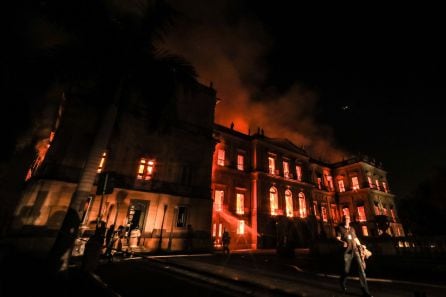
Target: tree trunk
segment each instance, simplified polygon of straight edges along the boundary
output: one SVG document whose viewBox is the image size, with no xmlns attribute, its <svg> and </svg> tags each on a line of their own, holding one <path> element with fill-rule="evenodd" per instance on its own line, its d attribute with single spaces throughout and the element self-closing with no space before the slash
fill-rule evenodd
<svg viewBox="0 0 446 297">
<path fill-rule="evenodd" d="M 97 173 L 97 168 L 100 162 L 101 157 L 108 144 L 116 118 L 117 110 L 116 97 L 114 102 L 110 105 L 103 119 L 91 149 L 85 166 L 76 189 L 72 196 L 66 215 L 53 246 L 50 252 L 48 262 L 50 273 L 56 273 L 67 269 L 73 246 L 78 234 L 83 212 L 84 205 L 91 192 Z M 120 96 L 120 88 L 118 88 L 117 97 Z"/>
</svg>

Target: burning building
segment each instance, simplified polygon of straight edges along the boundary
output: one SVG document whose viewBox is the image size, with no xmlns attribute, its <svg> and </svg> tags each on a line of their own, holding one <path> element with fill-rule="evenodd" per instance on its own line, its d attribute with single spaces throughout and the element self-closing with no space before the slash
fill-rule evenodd
<svg viewBox="0 0 446 297">
<path fill-rule="evenodd" d="M 196 250 L 208 250 L 221 245 L 222 234 L 225 228 L 231 235 L 231 248 L 268 248 L 280 246 L 307 246 L 313 238 L 334 237 L 334 229 L 343 214 L 350 214 L 362 236 L 380 236 L 375 219 L 375 215 L 384 215 L 389 218 L 391 228 L 387 232 L 393 236 L 403 236 L 403 230 L 397 215 L 393 195 L 389 190 L 386 172 L 371 160 L 356 158 L 329 165 L 313 158 L 302 148 L 285 139 L 267 137 L 260 128 L 255 134 L 246 134 L 214 123 L 216 93 L 213 88 L 197 84 L 190 88 L 176 85 L 176 99 L 169 109 L 176 116 L 157 115 L 157 110 L 147 111 L 140 97 L 129 94 L 112 121 L 104 123 L 110 130 L 110 136 L 103 150 L 92 150 L 106 118 L 97 117 L 100 106 L 93 106 L 71 94 L 57 117 L 57 131 L 52 132 L 46 156 L 39 155 L 38 167 L 35 163 L 27 177 L 27 187 L 16 213 L 13 228 L 17 239 L 29 248 L 47 250 L 52 244 L 65 216 L 73 194 L 81 182 L 90 155 L 94 154 L 97 161 L 91 174 L 95 180 L 80 208 L 82 212 L 79 237 L 89 237 L 100 221 L 108 225 L 123 226 L 128 234 L 137 227 L 142 231 L 138 249 L 147 251 L 160 250 L 177 251 L 192 247 Z M 32 229 L 32 238 L 25 235 Z"/>
</svg>

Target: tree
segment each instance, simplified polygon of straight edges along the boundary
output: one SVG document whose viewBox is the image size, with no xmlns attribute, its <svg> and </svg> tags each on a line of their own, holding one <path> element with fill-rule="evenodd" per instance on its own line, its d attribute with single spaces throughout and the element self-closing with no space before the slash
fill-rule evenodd
<svg viewBox="0 0 446 297">
<path fill-rule="evenodd" d="M 119 109 L 127 104 L 122 95 L 131 90 L 145 98 L 146 108 L 151 119 L 152 127 L 168 129 L 170 123 L 175 120 L 175 109 L 170 107 L 175 104 L 174 84 L 179 81 L 189 84 L 195 84 L 196 73 L 193 68 L 183 59 L 158 49 L 157 45 L 161 44 L 163 35 L 172 23 L 174 12 L 164 1 L 137 1 L 133 2 L 76 0 L 50 0 L 39 4 L 36 9 L 41 20 L 51 28 L 48 38 L 54 37 L 51 33 L 58 32 L 59 39 L 44 49 L 45 53 L 41 58 L 52 74 L 46 83 L 48 90 L 56 81 L 68 101 L 72 99 L 73 91 L 87 104 L 96 106 L 105 111 L 97 116 L 101 119 L 93 144 L 90 149 L 79 181 L 70 203 L 68 210 L 49 257 L 50 270 L 54 272 L 66 268 L 74 241 L 78 232 L 84 202 L 90 194 L 96 177 L 96 171 L 100 158 L 108 143 Z"/>
</svg>

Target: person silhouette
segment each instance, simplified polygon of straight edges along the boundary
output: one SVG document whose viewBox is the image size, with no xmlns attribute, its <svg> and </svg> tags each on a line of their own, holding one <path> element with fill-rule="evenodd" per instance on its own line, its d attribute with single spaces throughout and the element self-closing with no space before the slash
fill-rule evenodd
<svg viewBox="0 0 446 297">
<path fill-rule="evenodd" d="M 230 242 L 230 235 L 229 233 L 225 228 L 222 236 L 223 250 L 224 255 L 225 253 L 229 254 L 230 252 L 229 246 Z"/>
</svg>

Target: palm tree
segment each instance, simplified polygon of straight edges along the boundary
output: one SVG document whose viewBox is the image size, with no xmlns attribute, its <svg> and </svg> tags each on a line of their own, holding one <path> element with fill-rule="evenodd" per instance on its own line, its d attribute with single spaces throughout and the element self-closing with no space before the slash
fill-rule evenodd
<svg viewBox="0 0 446 297">
<path fill-rule="evenodd" d="M 47 64 L 54 70 L 55 76 L 68 95 L 73 87 L 82 88 L 85 99 L 90 105 L 105 106 L 95 139 L 90 149 L 76 189 L 72 196 L 66 215 L 49 256 L 50 271 L 55 272 L 67 267 L 69 257 L 80 226 L 83 204 L 91 192 L 96 176 L 96 170 L 103 152 L 107 146 L 118 111 L 118 107 L 127 104 L 121 97 L 129 90 L 134 90 L 145 98 L 152 125 L 157 124 L 157 128 L 168 128 L 170 123 L 175 121 L 174 102 L 175 82 L 180 81 L 186 84 L 194 84 L 196 76 L 194 69 L 185 61 L 179 57 L 171 55 L 156 48 L 172 21 L 173 11 L 164 1 L 156 0 L 150 1 L 135 1 L 133 6 L 116 1 L 66 0 L 68 1 L 52 0 L 47 2 L 40 10 L 46 21 L 65 33 L 61 43 L 48 49 Z"/>
</svg>

